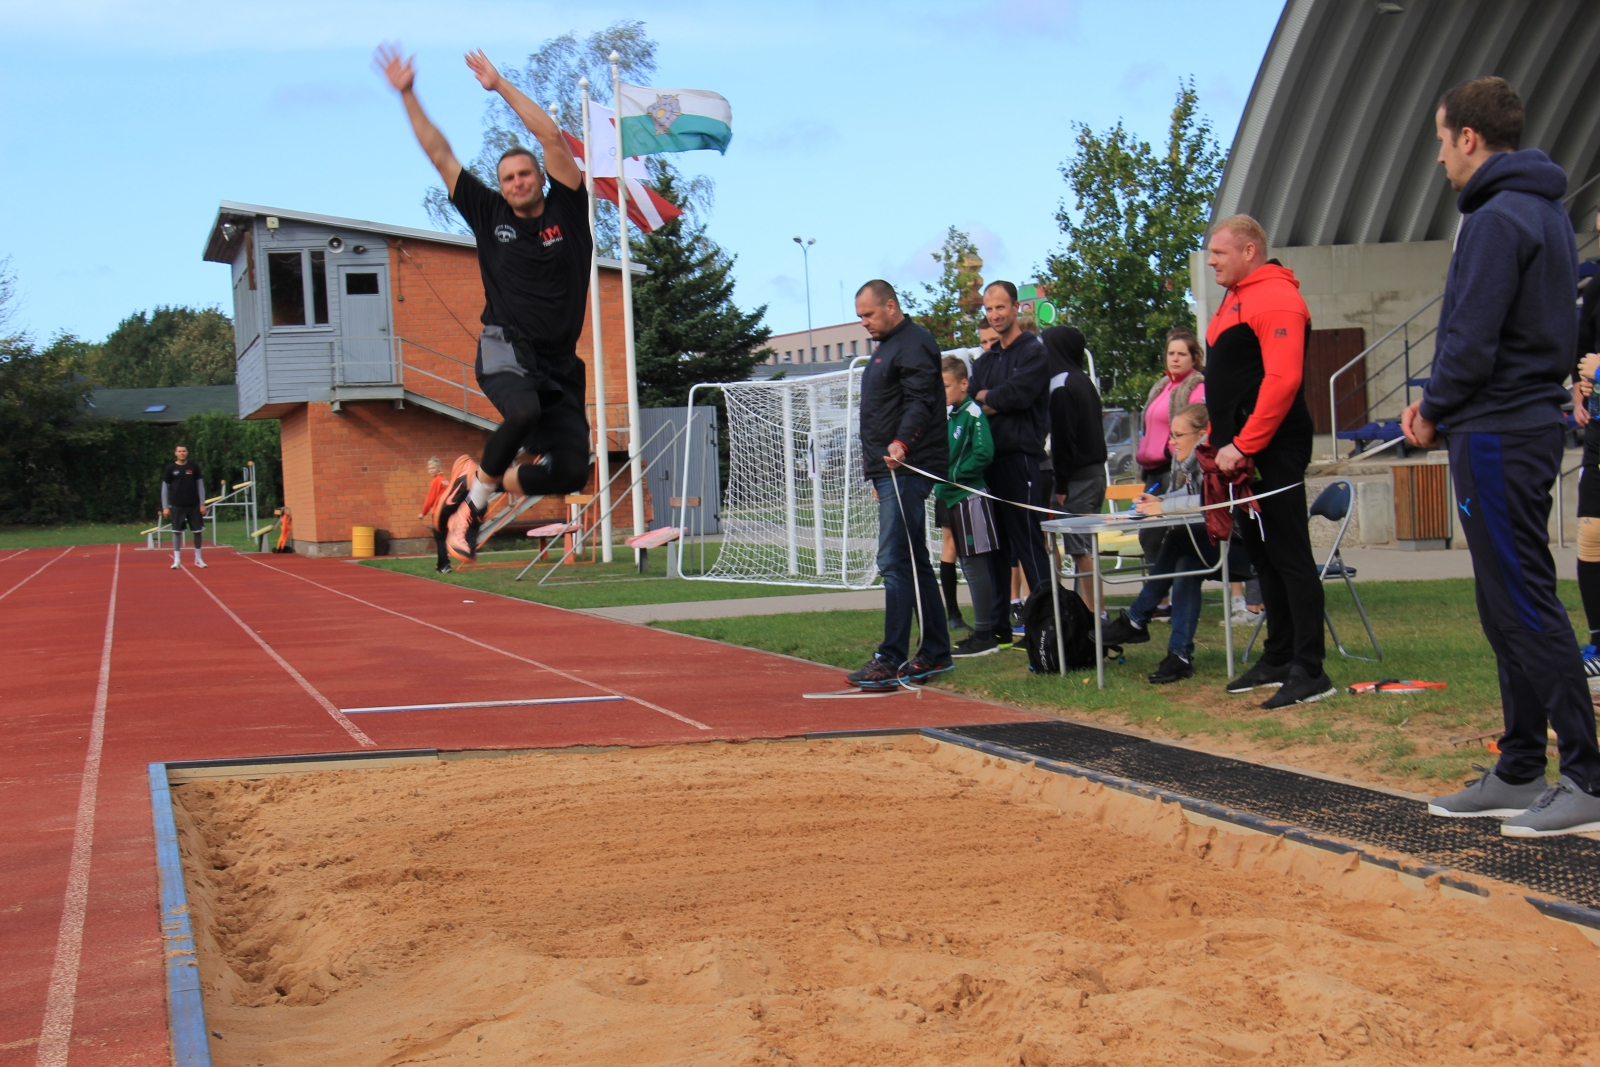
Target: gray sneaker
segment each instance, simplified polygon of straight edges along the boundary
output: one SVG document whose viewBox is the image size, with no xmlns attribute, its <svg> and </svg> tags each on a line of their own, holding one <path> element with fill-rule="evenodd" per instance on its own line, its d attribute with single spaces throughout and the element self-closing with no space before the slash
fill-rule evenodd
<svg viewBox="0 0 1600 1067">
<path fill-rule="evenodd" d="M 1461 791 L 1437 798 L 1426 806 L 1428 813 L 1437 816 L 1461 818 L 1488 817 L 1504 818 L 1521 815 L 1539 800 L 1547 787 L 1542 778 L 1523 785 L 1510 785 L 1487 768 L 1474 764 L 1472 768 L 1483 773 L 1476 782 L 1471 782 Z"/>
<path fill-rule="evenodd" d="M 1562 776 L 1554 787 L 1548 789 L 1524 812 L 1501 824 L 1502 836 L 1525 838 L 1554 836 L 1566 834 L 1600 831 L 1600 798 L 1584 792 L 1568 777 Z"/>
</svg>

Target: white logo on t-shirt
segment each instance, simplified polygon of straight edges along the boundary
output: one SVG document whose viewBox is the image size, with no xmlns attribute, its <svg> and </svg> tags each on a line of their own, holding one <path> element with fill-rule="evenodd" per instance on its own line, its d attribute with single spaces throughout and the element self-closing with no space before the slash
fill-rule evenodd
<svg viewBox="0 0 1600 1067">
<path fill-rule="evenodd" d="M 502 224 L 495 227 L 494 234 L 501 243 L 508 243 L 517 239 L 517 231 L 510 225 Z"/>
</svg>

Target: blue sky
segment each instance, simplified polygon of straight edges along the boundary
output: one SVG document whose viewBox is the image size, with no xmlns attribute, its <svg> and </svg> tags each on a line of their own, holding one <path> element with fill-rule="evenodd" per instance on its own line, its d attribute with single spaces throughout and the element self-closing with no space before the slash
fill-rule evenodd
<svg viewBox="0 0 1600 1067">
<path fill-rule="evenodd" d="M 227 269 L 199 258 L 218 201 L 226 199 L 427 227 L 421 197 L 435 176 L 410 134 L 397 101 L 369 65 L 374 44 L 393 38 L 418 55 L 420 97 L 464 160 L 477 152 L 485 95 L 460 61 L 464 49 L 481 45 L 503 67 L 520 64 L 541 41 L 571 29 L 582 35 L 620 18 L 640 18 L 660 44 L 658 85 L 718 90 L 732 102 L 735 136 L 727 156 L 692 152 L 677 160 L 718 183 L 709 232 L 737 259 L 737 299 L 744 305 L 769 304 L 768 323 L 778 332 L 806 327 L 804 275 L 793 235 L 817 238 L 810 259 L 815 324 L 840 322 L 854 288 L 871 276 L 913 284 L 935 273 L 929 254 L 951 223 L 972 231 L 986 260 L 985 276 L 1025 280 L 1060 241 L 1053 216 L 1066 190 L 1058 168 L 1071 152 L 1074 121 L 1100 130 L 1120 120 L 1152 142 L 1162 137 L 1178 79 L 1192 76 L 1221 143 L 1228 145 L 1281 8 L 1280 0 L 1214 3 L 1155 0 L 943 0 L 860 2 L 547 3 L 542 0 L 291 0 L 248 3 L 0 0 L 0 256 L 11 256 L 23 325 L 42 338 L 64 329 L 97 341 L 129 312 L 163 303 L 228 306 Z"/>
</svg>

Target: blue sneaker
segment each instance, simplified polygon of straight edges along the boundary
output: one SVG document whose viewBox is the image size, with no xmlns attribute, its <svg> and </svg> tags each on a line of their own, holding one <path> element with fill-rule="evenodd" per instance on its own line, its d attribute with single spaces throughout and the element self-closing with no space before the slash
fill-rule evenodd
<svg viewBox="0 0 1600 1067">
<path fill-rule="evenodd" d="M 1593 644 L 1588 644 L 1581 647 L 1584 672 L 1591 690 L 1600 690 L 1600 648 Z"/>
</svg>

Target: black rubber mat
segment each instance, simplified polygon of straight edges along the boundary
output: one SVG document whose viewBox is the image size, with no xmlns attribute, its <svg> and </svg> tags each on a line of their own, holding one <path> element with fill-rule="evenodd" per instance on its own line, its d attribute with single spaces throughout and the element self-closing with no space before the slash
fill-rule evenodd
<svg viewBox="0 0 1600 1067">
<path fill-rule="evenodd" d="M 929 734 L 943 733 L 1124 779 L 1334 838 L 1373 845 L 1416 858 L 1429 866 L 1480 875 L 1521 886 L 1590 909 L 1600 909 L 1600 842 L 1576 835 L 1532 840 L 1502 838 L 1497 819 L 1450 819 L 1428 816 L 1422 803 L 1355 786 L 1060 721 L 1037 721 L 944 728 Z"/>
</svg>

